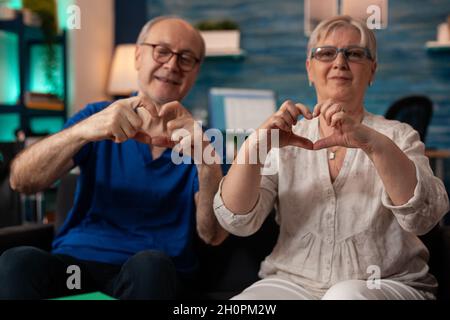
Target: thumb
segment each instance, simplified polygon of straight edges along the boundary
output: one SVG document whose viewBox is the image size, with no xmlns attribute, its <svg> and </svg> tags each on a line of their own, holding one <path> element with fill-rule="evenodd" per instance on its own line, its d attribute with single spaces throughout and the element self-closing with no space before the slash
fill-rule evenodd
<svg viewBox="0 0 450 320">
<path fill-rule="evenodd" d="M 152 144 L 159 147 L 172 148 L 174 147 L 176 143 L 173 141 L 167 136 L 157 136 L 152 138 Z"/>
<path fill-rule="evenodd" d="M 338 144 L 335 137 L 334 136 L 330 136 L 319 140 L 314 143 L 313 148 L 314 150 L 318 150 L 335 146 L 339 145 Z"/>
<path fill-rule="evenodd" d="M 147 144 L 152 144 L 152 137 L 147 134 L 142 132 L 138 132 L 134 137 L 134 139 L 142 143 Z"/>
<path fill-rule="evenodd" d="M 301 137 L 295 134 L 292 134 L 289 138 L 289 142 L 288 140 L 289 145 L 300 147 L 306 149 L 312 150 L 314 145 L 312 141 L 303 137 Z"/>
</svg>

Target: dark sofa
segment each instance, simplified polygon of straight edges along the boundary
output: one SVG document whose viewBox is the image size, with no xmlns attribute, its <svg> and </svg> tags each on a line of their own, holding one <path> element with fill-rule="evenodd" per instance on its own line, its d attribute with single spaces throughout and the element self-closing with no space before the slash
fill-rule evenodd
<svg viewBox="0 0 450 320">
<path fill-rule="evenodd" d="M 200 272 L 201 278 L 194 293 L 190 298 L 201 299 L 227 299 L 240 292 L 249 285 L 258 280 L 257 274 L 262 260 L 269 254 L 275 244 L 279 230 L 272 213 L 258 232 L 251 236 L 243 238 L 231 235 L 219 247 L 213 247 L 203 244 L 199 239 L 197 243 L 201 268 Z M 55 224 L 51 225 L 34 224 L 4 228 L 0 229 L 0 253 L 9 248 L 20 245 L 32 245 L 46 250 L 50 249 L 55 230 L 62 224 L 65 216 L 72 204 L 76 183 L 77 175 L 69 174 L 61 180 L 58 190 L 56 209 L 57 214 Z M 438 299 L 450 300 L 450 226 L 443 227 L 438 225 L 426 235 L 421 238 L 430 250 L 430 263 L 431 273 L 435 275 L 440 284 Z"/>
</svg>

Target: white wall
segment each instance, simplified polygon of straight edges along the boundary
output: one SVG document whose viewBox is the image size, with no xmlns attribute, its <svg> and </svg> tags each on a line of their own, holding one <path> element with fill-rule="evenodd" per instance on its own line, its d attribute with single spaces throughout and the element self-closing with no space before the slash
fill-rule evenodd
<svg viewBox="0 0 450 320">
<path fill-rule="evenodd" d="M 81 13 L 81 30 L 68 30 L 68 52 L 69 96 L 68 117 L 83 108 L 87 103 L 104 100 L 109 98 L 106 94 L 105 90 L 109 73 L 109 69 L 114 47 L 114 0 L 73 0 L 73 4 L 79 6 Z"/>
</svg>

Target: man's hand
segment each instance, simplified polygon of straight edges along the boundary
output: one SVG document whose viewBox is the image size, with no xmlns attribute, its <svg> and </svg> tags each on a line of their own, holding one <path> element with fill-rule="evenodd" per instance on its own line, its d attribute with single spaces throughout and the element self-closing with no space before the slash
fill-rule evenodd
<svg viewBox="0 0 450 320">
<path fill-rule="evenodd" d="M 209 140 L 204 138 L 203 131 L 199 123 L 195 121 L 190 113 L 181 103 L 175 101 L 163 105 L 158 115 L 160 117 L 166 122 L 167 131 L 170 141 L 167 146 L 172 148 L 177 152 L 181 152 L 185 155 L 193 158 L 196 164 L 200 164 L 204 163 L 203 154 L 203 150 L 210 145 Z"/>
<path fill-rule="evenodd" d="M 146 125 L 149 125 L 150 121 L 148 118 L 142 119 L 137 112 L 143 105 L 148 110 L 155 108 L 152 104 L 141 97 L 134 97 L 116 101 L 106 108 L 83 121 L 77 125 L 77 130 L 83 139 L 90 142 L 108 139 L 112 140 L 117 143 L 122 143 L 129 139 L 135 139 L 141 142 L 149 144 L 152 143 L 151 137 L 141 130 L 146 120 Z"/>
</svg>

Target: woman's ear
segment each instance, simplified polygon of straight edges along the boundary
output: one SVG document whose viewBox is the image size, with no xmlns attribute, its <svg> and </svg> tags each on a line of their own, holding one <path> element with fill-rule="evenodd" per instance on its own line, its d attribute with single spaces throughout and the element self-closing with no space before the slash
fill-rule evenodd
<svg viewBox="0 0 450 320">
<path fill-rule="evenodd" d="M 310 87 L 314 83 L 313 80 L 310 69 L 311 69 L 310 60 L 311 59 L 307 59 L 305 63 L 306 68 L 308 77 L 309 85 Z"/>
<path fill-rule="evenodd" d="M 374 61 L 371 66 L 371 75 L 370 82 L 368 83 L 372 84 L 374 80 L 375 76 L 375 73 L 377 69 L 377 63 L 378 62 Z"/>
</svg>

